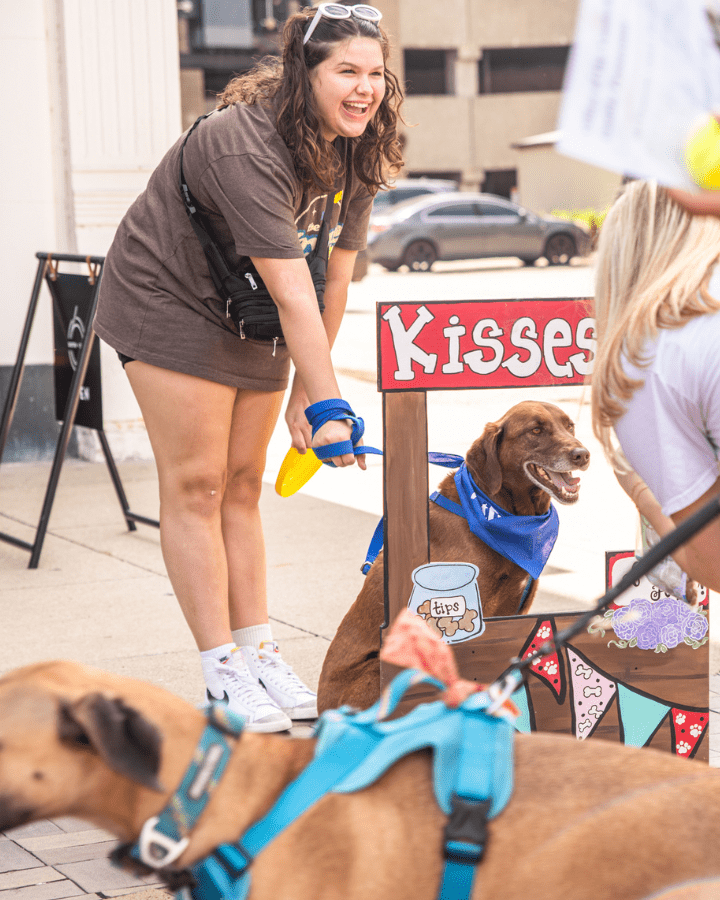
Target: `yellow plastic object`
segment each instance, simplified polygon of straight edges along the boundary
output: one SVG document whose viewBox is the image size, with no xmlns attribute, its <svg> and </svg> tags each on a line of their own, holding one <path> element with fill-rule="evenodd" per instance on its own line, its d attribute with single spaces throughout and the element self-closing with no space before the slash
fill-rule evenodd
<svg viewBox="0 0 720 900">
<path fill-rule="evenodd" d="M 322 464 L 312 449 L 308 449 L 304 454 L 300 454 L 295 448 L 290 448 L 283 461 L 279 471 L 275 486 L 276 492 L 283 497 L 291 496 L 307 483 L 310 479 L 320 468 Z"/>
<path fill-rule="evenodd" d="M 715 117 L 711 117 L 704 125 L 694 132 L 686 144 L 685 157 L 687 168 L 696 183 L 705 190 L 720 190 L 720 125 Z"/>
</svg>

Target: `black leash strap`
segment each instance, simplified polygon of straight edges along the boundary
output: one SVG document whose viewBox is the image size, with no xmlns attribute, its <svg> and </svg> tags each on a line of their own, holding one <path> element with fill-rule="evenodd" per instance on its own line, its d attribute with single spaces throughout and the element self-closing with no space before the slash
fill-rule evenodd
<svg viewBox="0 0 720 900">
<path fill-rule="evenodd" d="M 567 641 L 584 629 L 596 616 L 604 611 L 619 596 L 707 525 L 720 514 L 720 495 L 718 495 L 662 539 L 637 560 L 628 572 L 598 602 L 595 607 L 582 615 L 571 625 L 544 643 L 533 653 L 522 660 L 516 658 L 511 661 L 511 665 L 496 679 L 496 684 L 501 685 L 507 680 L 508 676 L 520 674 L 524 677 L 526 671 L 537 658 L 545 656 L 565 645 Z"/>
</svg>

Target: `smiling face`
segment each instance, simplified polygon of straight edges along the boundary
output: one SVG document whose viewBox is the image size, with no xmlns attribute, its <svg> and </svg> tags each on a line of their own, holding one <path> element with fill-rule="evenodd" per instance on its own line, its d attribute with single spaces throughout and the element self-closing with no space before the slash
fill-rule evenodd
<svg viewBox="0 0 720 900">
<path fill-rule="evenodd" d="M 323 137 L 330 142 L 338 136 L 357 137 L 361 135 L 377 111 L 385 93 L 384 67 L 382 49 L 379 42 L 370 38 L 356 37 L 338 44 L 330 55 L 310 72 L 310 76 L 317 114 L 320 120 Z"/>
</svg>

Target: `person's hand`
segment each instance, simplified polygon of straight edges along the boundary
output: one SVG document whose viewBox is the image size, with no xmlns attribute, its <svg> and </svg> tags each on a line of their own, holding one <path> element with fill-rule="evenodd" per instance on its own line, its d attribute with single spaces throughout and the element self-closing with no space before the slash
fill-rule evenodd
<svg viewBox="0 0 720 900">
<path fill-rule="evenodd" d="M 296 378 L 293 385 L 286 409 L 285 418 L 290 434 L 292 447 L 303 455 L 312 444 L 312 430 L 305 414 L 305 410 L 309 404 L 306 393 Z"/>
<path fill-rule="evenodd" d="M 319 428 L 312 441 L 313 449 L 331 444 L 351 440 L 352 428 L 349 420 L 330 420 Z M 333 457 L 329 460 L 339 467 L 354 465 L 356 458 L 354 453 Z M 365 455 L 357 456 L 358 464 L 362 470 L 366 469 Z"/>
</svg>

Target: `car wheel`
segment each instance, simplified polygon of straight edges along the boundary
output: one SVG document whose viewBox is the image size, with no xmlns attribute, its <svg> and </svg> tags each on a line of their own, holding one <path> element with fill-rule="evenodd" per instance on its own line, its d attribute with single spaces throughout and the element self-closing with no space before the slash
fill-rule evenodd
<svg viewBox="0 0 720 900">
<path fill-rule="evenodd" d="M 409 245 L 404 254 L 403 259 L 404 264 L 407 265 L 411 272 L 417 272 L 430 271 L 433 264 L 437 259 L 437 253 L 433 245 L 428 241 L 422 240 L 418 240 Z"/>
<path fill-rule="evenodd" d="M 544 254 L 550 265 L 567 265 L 576 254 L 576 247 L 574 239 L 569 234 L 563 233 L 557 233 L 548 238 L 545 247 Z"/>
</svg>

